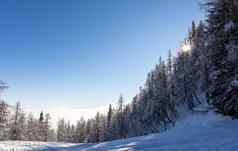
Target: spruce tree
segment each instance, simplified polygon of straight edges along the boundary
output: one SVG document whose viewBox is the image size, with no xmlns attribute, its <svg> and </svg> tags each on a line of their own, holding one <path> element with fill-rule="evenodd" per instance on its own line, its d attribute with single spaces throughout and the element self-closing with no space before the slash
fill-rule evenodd
<svg viewBox="0 0 238 151">
<path fill-rule="evenodd" d="M 207 15 L 208 13 L 207 24 L 208 24 L 207 31 L 209 36 L 207 50 L 208 48 L 209 57 L 208 55 L 209 61 L 210 70 L 209 79 L 209 96 L 212 101 L 212 104 L 221 112 L 225 114 L 234 115 L 238 115 L 238 109 L 235 104 L 237 103 L 237 99 L 227 99 L 230 95 L 228 91 L 232 81 L 237 79 L 237 65 L 236 63 L 237 57 L 233 60 L 230 56 L 237 56 L 237 45 L 238 41 L 236 37 L 238 32 L 237 23 L 238 8 L 236 0 L 221 0 L 213 1 L 209 0 L 207 4 Z"/>
</svg>

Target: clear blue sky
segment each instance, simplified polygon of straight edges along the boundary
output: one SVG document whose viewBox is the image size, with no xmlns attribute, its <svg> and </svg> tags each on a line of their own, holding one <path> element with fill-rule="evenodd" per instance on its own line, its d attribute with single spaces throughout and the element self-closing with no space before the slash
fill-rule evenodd
<svg viewBox="0 0 238 151">
<path fill-rule="evenodd" d="M 138 91 L 138 87 L 144 83 L 147 74 L 158 60 L 159 56 L 165 57 L 169 48 L 173 49 L 174 53 L 187 33 L 192 20 L 199 21 L 203 16 L 203 12 L 199 9 L 198 0 L 1 0 L 0 5 L 0 47 L 1 57 L 0 62 L 1 76 L 1 80 L 7 81 L 10 87 L 4 94 L 8 102 L 12 104 L 17 101 L 21 101 L 23 105 L 37 109 L 42 109 L 47 110 L 47 107 L 67 105 L 73 108 L 78 108 L 95 107 L 108 104 L 116 101 L 120 93 L 123 93 L 128 102 Z"/>
</svg>

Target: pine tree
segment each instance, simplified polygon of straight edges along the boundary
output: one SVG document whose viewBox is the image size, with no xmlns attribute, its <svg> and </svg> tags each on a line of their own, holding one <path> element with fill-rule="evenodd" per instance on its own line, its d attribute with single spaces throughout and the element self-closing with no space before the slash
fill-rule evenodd
<svg viewBox="0 0 238 151">
<path fill-rule="evenodd" d="M 118 111 L 117 116 L 118 114 L 117 121 L 117 126 L 118 130 L 119 138 L 125 138 L 124 129 L 125 129 L 124 124 L 124 117 L 123 113 L 124 105 L 124 99 L 122 95 L 121 94 L 118 100 L 118 109 L 117 113 Z"/>
<path fill-rule="evenodd" d="M 50 138 L 50 130 L 51 132 L 50 124 L 50 120 L 51 118 L 49 113 L 48 112 L 45 116 L 44 127 L 43 125 L 44 129 L 43 128 L 44 133 L 43 136 L 44 134 L 43 139 L 44 141 L 48 141 Z"/>
<path fill-rule="evenodd" d="M 171 111 L 171 120 L 173 121 L 173 125 L 174 124 L 176 117 L 177 119 L 177 114 L 175 100 L 175 86 L 173 74 L 173 68 L 172 70 L 173 66 L 172 57 L 171 50 L 169 50 L 168 55 L 167 64 L 166 68 L 167 66 L 167 74 L 168 86 L 168 90 L 169 104 L 169 108 Z"/>
<path fill-rule="evenodd" d="M 110 128 L 111 127 L 112 113 L 112 107 L 110 103 L 107 116 L 107 128 Z"/>
<path fill-rule="evenodd" d="M 4 140 L 8 139 L 9 134 L 8 136 L 9 131 L 8 126 L 9 122 L 8 124 L 9 113 L 8 106 L 5 102 L 4 100 L 0 100 L 0 140 Z M 1 81 L 0 82 L 0 93 L 3 93 L 1 92 L 8 88 L 8 86 L 5 82 Z"/>
<path fill-rule="evenodd" d="M 60 119 L 58 122 L 58 123 L 57 127 L 58 125 L 57 130 L 57 141 L 61 141 L 59 142 L 65 141 L 66 130 L 66 126 L 65 121 L 64 119 Z"/>
<path fill-rule="evenodd" d="M 139 106 L 138 101 L 140 101 L 140 99 L 139 95 L 137 95 L 133 98 L 131 108 L 131 112 L 129 116 L 129 130 L 128 135 L 129 137 L 142 135 L 144 130 L 143 131 L 142 117 L 143 113 L 139 111 Z"/>
<path fill-rule="evenodd" d="M 34 119 L 32 114 L 31 113 L 28 115 L 27 122 L 27 131 L 26 129 L 27 136 L 27 140 L 31 140 L 32 141 L 36 140 L 37 133 L 36 132 L 36 126 L 35 128 L 36 124 L 35 125 L 36 121 Z"/>
<path fill-rule="evenodd" d="M 231 82 L 237 78 L 237 69 L 235 61 L 228 56 L 237 56 L 237 45 L 238 41 L 236 37 L 238 31 L 237 28 L 237 22 L 238 8 L 236 0 L 221 0 L 213 1 L 209 0 L 207 4 L 207 11 L 208 15 L 207 24 L 208 24 L 207 31 L 209 36 L 208 39 L 209 40 L 207 48 L 208 50 L 208 54 L 210 70 L 209 79 L 210 83 L 209 84 L 209 95 L 212 101 L 212 104 L 222 112 L 225 114 L 234 115 L 238 115 L 238 109 L 235 104 L 236 104 L 237 100 L 235 99 L 232 100 L 230 99 L 227 100 L 227 95 L 230 95 L 228 91 L 230 86 Z"/>
<path fill-rule="evenodd" d="M 104 136 L 105 134 L 104 139 L 107 140 L 112 140 L 112 136 L 113 130 L 112 126 L 113 124 L 113 111 L 112 106 L 110 103 L 108 110 L 107 117 L 106 115 L 107 120 L 106 121 L 106 126 L 104 134 L 105 132 Z"/>
<path fill-rule="evenodd" d="M 124 138 L 127 138 L 129 134 L 129 130 L 130 116 L 131 112 L 130 109 L 130 105 L 129 104 L 125 106 L 123 113 L 124 118 L 124 122 L 123 122 L 124 124 L 124 128 L 123 132 Z"/>
<path fill-rule="evenodd" d="M 92 124 L 92 120 L 90 119 L 88 119 L 86 123 L 86 131 L 85 129 L 86 133 L 86 140 L 84 141 L 88 142 L 91 142 L 92 138 L 91 140 L 91 134 Z"/>
<path fill-rule="evenodd" d="M 83 118 L 82 116 L 80 120 L 81 121 L 78 121 L 76 125 L 75 138 L 76 139 L 75 142 L 82 143 L 86 140 L 86 123 L 84 119 Z"/>
<path fill-rule="evenodd" d="M 8 121 L 9 115 L 8 106 L 4 101 L 0 101 L 0 139 L 3 140 L 9 139 L 8 138 L 8 130 L 9 132 L 8 125 L 9 124 Z"/>
<path fill-rule="evenodd" d="M 41 111 L 38 124 L 37 128 L 38 126 L 38 131 L 37 140 L 42 141 L 44 141 L 44 130 L 45 132 L 44 127 L 44 116 L 43 111 Z"/>
<path fill-rule="evenodd" d="M 25 113 L 22 112 L 19 117 L 18 125 L 19 129 L 18 127 L 19 133 L 18 132 L 19 137 L 18 135 L 19 138 L 17 139 L 22 140 L 26 140 L 27 138 L 27 132 L 26 134 L 27 128 L 26 130 L 27 126 L 26 120 Z"/>
<path fill-rule="evenodd" d="M 11 134 L 10 138 L 14 140 L 20 140 L 20 132 L 21 130 L 19 126 L 20 109 L 20 102 L 17 102 L 16 105 L 14 119 L 14 121 L 11 127 L 11 131 L 10 134 L 11 132 L 10 136 Z"/>
</svg>

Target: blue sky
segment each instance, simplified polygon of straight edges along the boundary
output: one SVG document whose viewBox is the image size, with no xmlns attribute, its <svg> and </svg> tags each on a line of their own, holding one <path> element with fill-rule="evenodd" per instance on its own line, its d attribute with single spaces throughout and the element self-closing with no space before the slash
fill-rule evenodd
<svg viewBox="0 0 238 151">
<path fill-rule="evenodd" d="M 85 0 L 3 0 L 0 3 L 0 47 L 1 57 L 0 61 L 1 79 L 8 82 L 10 88 L 4 93 L 4 97 L 12 104 L 17 101 L 21 101 L 24 107 L 34 111 L 42 109 L 46 111 L 50 108 L 61 106 L 66 106 L 70 108 L 93 108 L 111 103 L 116 102 L 120 93 L 124 94 L 128 102 L 138 91 L 138 87 L 144 83 L 147 74 L 158 60 L 159 56 L 167 57 L 167 51 L 170 47 L 175 53 L 181 42 L 186 35 L 192 20 L 199 21 L 203 16 L 203 12 L 199 9 L 198 0 Z"/>
</svg>

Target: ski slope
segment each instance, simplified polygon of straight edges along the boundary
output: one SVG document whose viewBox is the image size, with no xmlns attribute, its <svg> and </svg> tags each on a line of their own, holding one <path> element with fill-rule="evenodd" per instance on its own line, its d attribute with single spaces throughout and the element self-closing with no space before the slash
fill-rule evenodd
<svg viewBox="0 0 238 151">
<path fill-rule="evenodd" d="M 218 115 L 211 111 L 207 113 L 198 113 L 191 115 L 187 116 L 184 120 L 178 122 L 175 127 L 163 133 L 131 138 L 123 140 L 118 140 L 109 142 L 105 142 L 97 144 L 75 144 L 53 143 L 25 142 L 20 142 L 8 141 L 0 143 L 0 151 L 26 151 L 30 150 L 49 151 L 238 151 L 238 120 L 233 120 L 229 117 L 223 117 L 222 115 Z"/>
</svg>

